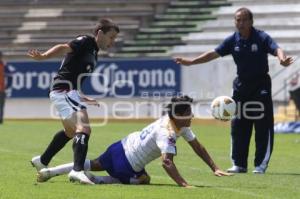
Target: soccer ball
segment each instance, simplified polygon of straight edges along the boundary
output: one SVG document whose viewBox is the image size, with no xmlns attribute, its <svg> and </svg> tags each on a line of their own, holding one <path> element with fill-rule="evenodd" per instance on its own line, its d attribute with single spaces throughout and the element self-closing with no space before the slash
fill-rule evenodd
<svg viewBox="0 0 300 199">
<path fill-rule="evenodd" d="M 214 118 L 219 120 L 226 121 L 230 120 L 235 116 L 236 112 L 236 105 L 235 101 L 231 98 L 227 96 L 219 96 L 212 101 L 211 106 L 211 113 Z"/>
</svg>

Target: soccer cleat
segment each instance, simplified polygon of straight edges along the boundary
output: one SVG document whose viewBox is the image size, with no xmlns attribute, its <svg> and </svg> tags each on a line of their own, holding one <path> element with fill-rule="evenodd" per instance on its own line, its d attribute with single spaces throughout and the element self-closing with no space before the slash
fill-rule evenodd
<svg viewBox="0 0 300 199">
<path fill-rule="evenodd" d="M 82 184 L 88 184 L 92 185 L 95 184 L 95 183 L 91 181 L 85 173 L 84 171 L 76 171 L 72 170 L 68 175 L 70 181 L 72 182 L 76 182 L 76 181 L 81 183 Z"/>
<path fill-rule="evenodd" d="M 47 181 L 52 177 L 50 173 L 50 170 L 46 168 L 41 169 L 39 172 L 38 170 L 37 177 L 37 182 L 45 182 Z"/>
<path fill-rule="evenodd" d="M 32 166 L 36 168 L 37 171 L 39 171 L 44 168 L 47 168 L 47 166 L 41 163 L 40 156 L 36 156 L 32 158 L 31 162 Z"/>
<path fill-rule="evenodd" d="M 255 168 L 252 172 L 255 174 L 264 174 L 265 173 L 265 169 L 262 168 L 258 166 L 259 167 L 255 167 Z"/>
<path fill-rule="evenodd" d="M 231 173 L 247 173 L 247 168 L 236 166 L 235 165 L 230 168 L 226 170 L 228 171 L 226 172 Z"/>
</svg>

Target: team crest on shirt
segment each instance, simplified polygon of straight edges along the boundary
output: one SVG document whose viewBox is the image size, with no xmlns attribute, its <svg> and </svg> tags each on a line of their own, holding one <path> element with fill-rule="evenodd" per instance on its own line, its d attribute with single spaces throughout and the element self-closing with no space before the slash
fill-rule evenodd
<svg viewBox="0 0 300 199">
<path fill-rule="evenodd" d="M 251 51 L 253 52 L 257 52 L 258 50 L 258 45 L 256 44 L 252 44 L 251 47 Z"/>
<path fill-rule="evenodd" d="M 170 136 L 168 138 L 168 144 L 172 146 L 175 146 L 176 144 L 176 139 L 174 137 Z"/>
<path fill-rule="evenodd" d="M 240 50 L 239 46 L 235 46 L 234 49 L 235 52 L 239 52 Z"/>
</svg>

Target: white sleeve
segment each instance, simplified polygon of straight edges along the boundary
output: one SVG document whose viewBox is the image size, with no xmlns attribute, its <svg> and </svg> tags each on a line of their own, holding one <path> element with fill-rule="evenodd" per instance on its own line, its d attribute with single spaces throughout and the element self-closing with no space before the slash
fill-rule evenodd
<svg viewBox="0 0 300 199">
<path fill-rule="evenodd" d="M 192 129 L 188 127 L 184 127 L 183 129 L 182 127 L 182 131 L 181 136 L 188 142 L 189 142 L 195 139 L 196 137 L 192 130 L 190 130 Z"/>
<path fill-rule="evenodd" d="M 176 154 L 176 137 L 174 133 L 173 136 L 168 134 L 168 132 L 164 131 L 162 131 L 157 133 L 156 142 L 157 145 L 161 151 L 161 153 L 167 153 Z"/>
</svg>

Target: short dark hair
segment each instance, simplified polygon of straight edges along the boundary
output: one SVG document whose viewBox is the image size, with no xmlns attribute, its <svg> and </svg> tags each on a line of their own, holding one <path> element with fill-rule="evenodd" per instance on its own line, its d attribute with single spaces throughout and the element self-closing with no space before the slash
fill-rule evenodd
<svg viewBox="0 0 300 199">
<path fill-rule="evenodd" d="M 95 36 L 97 35 L 99 30 L 101 30 L 104 34 L 108 32 L 112 29 L 113 29 L 118 33 L 120 32 L 119 28 L 111 19 L 103 18 L 105 19 L 102 19 L 97 23 L 96 27 L 95 27 L 93 32 Z"/>
<path fill-rule="evenodd" d="M 239 12 L 241 12 L 246 13 L 251 21 L 253 21 L 253 14 L 249 9 L 245 7 L 242 7 L 238 9 L 235 13 L 235 14 Z"/>
<path fill-rule="evenodd" d="M 183 115 L 188 109 L 191 109 L 191 105 L 193 101 L 193 99 L 186 95 L 183 95 L 185 96 L 174 97 L 171 99 L 171 103 L 170 103 L 166 106 L 168 115 L 172 119 L 176 117 L 177 116 Z"/>
</svg>

